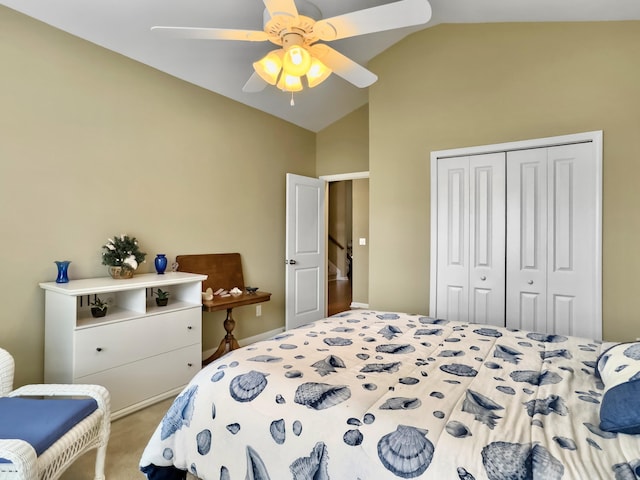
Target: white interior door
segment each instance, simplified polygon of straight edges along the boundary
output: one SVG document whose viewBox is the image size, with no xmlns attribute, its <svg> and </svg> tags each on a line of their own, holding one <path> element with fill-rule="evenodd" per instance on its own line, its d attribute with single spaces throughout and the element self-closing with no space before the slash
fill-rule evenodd
<svg viewBox="0 0 640 480">
<path fill-rule="evenodd" d="M 591 145 L 582 143 L 548 148 L 548 174 L 549 196 L 547 282 L 548 297 L 547 308 L 547 332 L 601 339 L 601 324 L 593 321 L 596 308 L 597 275 L 596 240 L 599 234 L 596 218 L 598 185 L 596 159 Z"/>
<path fill-rule="evenodd" d="M 505 324 L 505 221 L 505 153 L 500 153 L 470 156 L 469 215 L 470 242 L 469 261 L 470 322 L 501 326 Z"/>
<path fill-rule="evenodd" d="M 504 217 L 505 153 L 495 153 L 482 155 L 440 159 L 437 166 L 438 184 L 438 243 L 437 266 L 438 272 L 436 317 L 452 320 L 499 325 L 504 325 L 505 306 L 504 257 L 505 222 Z"/>
<path fill-rule="evenodd" d="M 507 278 L 508 292 L 506 302 L 507 327 L 542 332 L 547 332 L 546 313 L 547 289 L 547 149 L 542 148 L 508 152 L 507 191 Z"/>
<path fill-rule="evenodd" d="M 437 265 L 438 275 L 436 317 L 445 319 L 466 322 L 469 317 L 469 224 L 468 193 L 469 157 L 443 159 L 438 162 L 438 190 L 437 194 L 438 208 L 437 220 L 438 224 L 438 235 L 437 239 L 438 249 Z"/>
<path fill-rule="evenodd" d="M 582 143 L 508 153 L 508 166 L 507 240 L 509 247 L 507 261 L 507 283 L 513 291 L 509 293 L 507 305 L 507 326 L 542 332 L 597 338 L 601 336 L 601 324 L 593 321 L 597 297 L 594 293 L 597 289 L 596 240 L 598 236 L 596 216 L 597 198 L 596 160 L 591 144 Z"/>
<path fill-rule="evenodd" d="M 286 257 L 285 288 L 286 301 L 285 315 L 286 329 L 294 328 L 303 324 L 326 317 L 325 285 L 326 281 L 326 239 L 324 214 L 325 196 L 325 181 L 320 179 L 286 174 L 286 240 L 285 253 Z"/>
</svg>

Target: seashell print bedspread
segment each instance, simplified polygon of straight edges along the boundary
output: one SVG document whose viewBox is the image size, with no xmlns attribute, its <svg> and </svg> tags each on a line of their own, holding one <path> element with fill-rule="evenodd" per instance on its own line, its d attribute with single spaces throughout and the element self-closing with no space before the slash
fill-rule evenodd
<svg viewBox="0 0 640 480">
<path fill-rule="evenodd" d="M 149 479 L 183 478 L 185 470 L 204 480 L 328 480 L 435 479 L 439 480 L 600 479 L 635 479 L 640 465 L 640 436 L 602 432 L 598 426 L 602 386 L 594 375 L 595 362 L 603 346 L 596 341 L 434 319 L 415 315 L 356 310 L 310 324 L 227 354 L 200 371 L 172 404 L 146 447 L 139 464 Z"/>
</svg>

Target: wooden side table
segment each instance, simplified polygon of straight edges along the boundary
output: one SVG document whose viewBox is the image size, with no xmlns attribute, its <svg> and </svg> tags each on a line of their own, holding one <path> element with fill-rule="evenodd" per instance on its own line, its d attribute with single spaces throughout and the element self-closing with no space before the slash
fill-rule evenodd
<svg viewBox="0 0 640 480">
<path fill-rule="evenodd" d="M 258 291 L 252 294 L 244 293 L 236 296 L 232 295 L 228 297 L 215 297 L 210 301 L 203 301 L 203 311 L 208 312 L 220 311 L 226 309 L 227 315 L 223 325 L 227 333 L 220 343 L 218 349 L 213 354 L 203 361 L 203 366 L 222 356 L 228 351 L 236 349 L 240 347 L 232 332 L 233 332 L 236 323 L 232 316 L 232 312 L 233 308 L 269 301 L 272 293 Z"/>
<path fill-rule="evenodd" d="M 235 287 L 241 290 L 243 294 L 220 297 L 216 296 L 212 301 L 203 301 L 202 311 L 207 312 L 213 312 L 227 309 L 227 314 L 224 324 L 226 334 L 215 353 L 203 361 L 203 366 L 222 356 L 228 350 L 239 349 L 239 345 L 232 333 L 235 327 L 235 321 L 232 316 L 232 308 L 269 301 L 272 293 L 259 291 L 250 294 L 245 292 L 245 288 L 240 253 L 221 253 L 219 254 L 206 254 L 180 255 L 176 257 L 179 271 L 208 275 L 202 286 L 203 291 L 210 287 L 214 292 L 221 288 L 229 291 Z"/>
</svg>

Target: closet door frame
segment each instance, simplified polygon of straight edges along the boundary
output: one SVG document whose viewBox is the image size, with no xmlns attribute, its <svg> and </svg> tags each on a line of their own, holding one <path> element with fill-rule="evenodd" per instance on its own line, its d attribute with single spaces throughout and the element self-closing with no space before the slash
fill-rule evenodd
<svg viewBox="0 0 640 480">
<path fill-rule="evenodd" d="M 430 253 L 430 293 L 429 314 L 434 316 L 437 308 L 437 262 L 438 254 L 437 249 L 438 227 L 438 159 L 457 157 L 549 147 L 580 143 L 591 143 L 596 164 L 595 199 L 596 208 L 595 217 L 595 228 L 596 232 L 594 257 L 595 267 L 595 322 L 598 335 L 597 339 L 602 338 L 602 156 L 603 134 L 601 130 L 581 133 L 497 144 L 450 149 L 431 152 L 430 158 L 431 188 L 430 222 L 431 230 Z"/>
</svg>

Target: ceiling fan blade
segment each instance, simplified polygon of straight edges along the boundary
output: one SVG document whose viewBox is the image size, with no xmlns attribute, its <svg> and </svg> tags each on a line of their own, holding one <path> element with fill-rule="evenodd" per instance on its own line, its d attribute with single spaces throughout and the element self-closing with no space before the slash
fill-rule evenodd
<svg viewBox="0 0 640 480">
<path fill-rule="evenodd" d="M 428 22 L 432 13 L 428 0 L 402 0 L 397 2 L 357 11 L 317 21 L 314 25 L 313 32 L 320 40 L 329 41 L 388 30 L 422 24 Z"/>
<path fill-rule="evenodd" d="M 296 6 L 293 0 L 262 0 L 271 18 L 278 17 L 284 17 L 290 19 L 288 23 L 292 22 L 298 18 L 298 11 Z"/>
<path fill-rule="evenodd" d="M 187 27 L 159 26 L 153 26 L 151 30 L 175 37 L 193 39 L 228 40 L 250 41 L 259 42 L 268 40 L 268 35 L 264 31 L 211 28 Z"/>
<path fill-rule="evenodd" d="M 262 91 L 268 85 L 258 74 L 254 72 L 245 84 L 242 89 L 243 92 L 248 93 L 254 93 Z"/>
<path fill-rule="evenodd" d="M 311 53 L 336 74 L 359 88 L 365 88 L 371 85 L 377 81 L 378 77 L 373 73 L 349 58 L 340 53 L 327 45 L 323 44 L 315 44 L 310 47 Z"/>
</svg>

